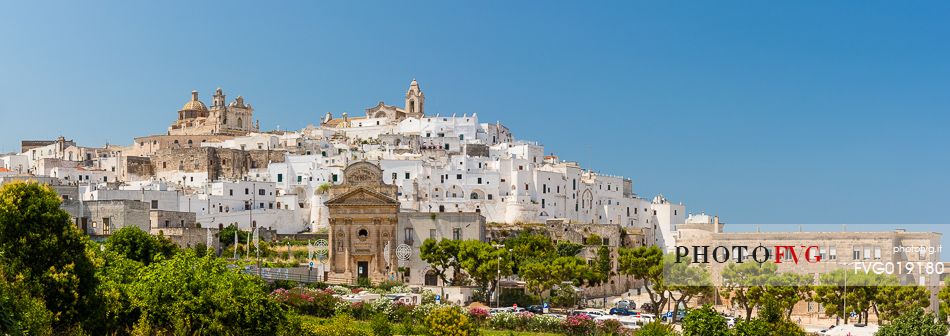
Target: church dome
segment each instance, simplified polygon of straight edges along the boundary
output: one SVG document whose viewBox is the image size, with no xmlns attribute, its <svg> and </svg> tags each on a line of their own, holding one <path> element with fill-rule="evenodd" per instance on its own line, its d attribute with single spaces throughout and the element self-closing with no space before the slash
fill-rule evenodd
<svg viewBox="0 0 950 336">
<path fill-rule="evenodd" d="M 186 103 L 184 105 L 181 110 L 184 111 L 207 111 L 206 105 L 198 99 L 198 91 L 194 90 L 196 91 L 192 91 L 192 99 Z"/>
</svg>

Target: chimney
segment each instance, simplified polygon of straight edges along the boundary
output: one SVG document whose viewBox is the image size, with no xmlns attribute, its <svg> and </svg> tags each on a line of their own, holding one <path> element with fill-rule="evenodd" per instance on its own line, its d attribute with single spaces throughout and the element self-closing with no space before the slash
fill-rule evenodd
<svg viewBox="0 0 950 336">
<path fill-rule="evenodd" d="M 714 233 L 720 233 L 720 224 L 718 215 L 717 215 L 713 217 Z"/>
</svg>

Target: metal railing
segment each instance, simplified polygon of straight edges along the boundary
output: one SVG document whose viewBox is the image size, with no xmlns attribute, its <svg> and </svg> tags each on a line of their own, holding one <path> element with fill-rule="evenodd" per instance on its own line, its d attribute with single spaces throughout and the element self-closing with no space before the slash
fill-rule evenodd
<svg viewBox="0 0 950 336">
<path fill-rule="evenodd" d="M 246 274 L 257 275 L 264 279 L 269 281 L 280 280 L 290 280 L 303 283 L 325 282 L 324 275 L 316 270 L 318 269 L 298 268 L 261 268 L 260 270 L 255 266 L 250 266 L 243 269 L 241 272 Z"/>
</svg>

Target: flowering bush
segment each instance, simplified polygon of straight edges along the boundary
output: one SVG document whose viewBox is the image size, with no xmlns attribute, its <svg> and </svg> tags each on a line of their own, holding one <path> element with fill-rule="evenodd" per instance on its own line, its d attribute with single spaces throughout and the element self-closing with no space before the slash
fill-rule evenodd
<svg viewBox="0 0 950 336">
<path fill-rule="evenodd" d="M 335 285 L 328 288 L 335 294 L 340 295 L 347 295 L 352 294 L 352 291 L 348 288 L 343 286 Z"/>
<path fill-rule="evenodd" d="M 524 330 L 532 332 L 549 332 L 554 333 L 562 331 L 561 324 L 561 319 L 551 316 L 539 315 L 535 315 L 532 319 L 528 320 Z"/>
<path fill-rule="evenodd" d="M 438 308 L 442 307 L 442 305 L 431 303 L 427 304 L 423 304 L 416 307 L 413 311 L 412 315 L 416 318 L 420 320 L 424 319 L 433 311 Z"/>
<path fill-rule="evenodd" d="M 469 316 L 473 318 L 476 322 L 481 323 L 488 319 L 490 315 L 489 310 L 483 307 L 471 307 L 468 311 Z"/>
<path fill-rule="evenodd" d="M 397 302 L 391 305 L 391 308 L 388 316 L 390 320 L 398 322 L 407 320 L 412 318 L 415 307 L 414 305 L 405 304 L 401 302 Z"/>
<path fill-rule="evenodd" d="M 333 296 L 332 292 L 321 290 L 316 290 L 298 287 L 298 288 L 289 289 L 278 288 L 271 293 L 270 297 L 276 301 L 286 304 L 301 313 L 322 317 L 329 317 L 333 315 L 340 300 Z"/>
<path fill-rule="evenodd" d="M 592 334 L 595 328 L 595 324 L 591 317 L 585 314 L 579 314 L 581 315 L 570 316 L 562 322 L 562 326 L 569 335 L 588 335 Z"/>
<path fill-rule="evenodd" d="M 372 306 L 361 302 L 355 302 L 350 305 L 349 314 L 353 317 L 360 320 L 364 320 L 369 318 L 373 314 L 374 310 Z"/>
<path fill-rule="evenodd" d="M 427 329 L 427 335 L 438 336 L 469 336 L 478 335 L 478 329 L 476 325 L 467 315 L 463 313 L 461 308 L 453 306 L 442 306 L 434 310 L 424 318 L 424 323 Z"/>
<path fill-rule="evenodd" d="M 601 334 L 608 335 L 618 335 L 622 332 L 621 328 L 622 324 L 617 320 L 611 319 L 607 319 L 609 320 L 596 321 L 596 325 L 597 329 Z"/>
</svg>

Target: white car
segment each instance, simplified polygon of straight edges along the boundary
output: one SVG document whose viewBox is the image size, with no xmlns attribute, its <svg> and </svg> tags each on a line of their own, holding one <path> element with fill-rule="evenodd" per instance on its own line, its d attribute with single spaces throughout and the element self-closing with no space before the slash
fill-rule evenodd
<svg viewBox="0 0 950 336">
<path fill-rule="evenodd" d="M 609 315 L 607 314 L 603 310 L 595 309 L 591 309 L 590 308 L 586 309 L 578 310 L 574 311 L 574 314 L 584 314 L 592 317 L 592 318 L 600 316 Z"/>
<path fill-rule="evenodd" d="M 736 322 L 736 318 L 735 317 L 727 316 L 725 317 L 727 324 L 727 325 L 730 329 L 731 328 L 735 327 Z"/>
</svg>

